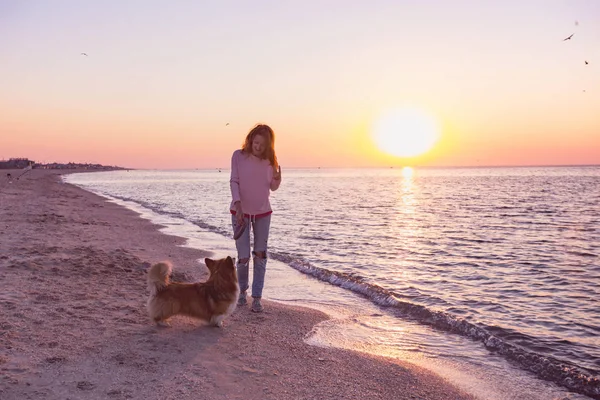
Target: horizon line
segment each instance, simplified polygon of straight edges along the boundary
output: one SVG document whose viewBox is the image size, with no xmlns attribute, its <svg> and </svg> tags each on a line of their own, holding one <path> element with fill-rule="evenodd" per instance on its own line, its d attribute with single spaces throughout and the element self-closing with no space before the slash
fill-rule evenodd
<svg viewBox="0 0 600 400">
<path fill-rule="evenodd" d="M 600 167 L 600 164 L 533 164 L 531 165 L 469 165 L 447 166 L 443 165 L 435 166 L 414 166 L 410 165 L 390 166 L 300 166 L 286 167 L 286 169 L 399 169 L 407 167 L 422 169 L 445 168 L 547 168 L 570 167 Z M 193 167 L 171 168 L 146 167 L 142 168 L 130 168 L 124 167 L 128 169 L 141 170 L 212 170 L 216 169 L 225 170 L 229 170 L 231 167 Z"/>
<path fill-rule="evenodd" d="M 298 166 L 286 167 L 286 169 L 391 169 L 409 167 L 422 169 L 445 168 L 529 168 L 585 167 L 600 167 L 600 163 L 590 164 L 520 164 L 470 165 L 412 165 L 408 164 L 402 165 L 391 165 L 383 166 L 381 165 L 359 166 Z M 26 157 L 13 157 L 6 159 L 1 159 L 0 162 L 7 162 L 11 160 L 25 160 L 32 161 L 36 164 L 42 165 L 55 164 L 74 164 L 97 165 L 104 167 L 108 167 L 139 170 L 203 170 L 222 169 L 229 170 L 231 166 L 222 167 L 218 166 L 206 167 L 168 167 L 164 168 L 156 167 L 128 167 L 116 165 L 109 165 L 98 162 L 92 162 L 88 161 L 84 162 L 77 162 L 73 161 L 61 162 L 54 161 L 50 162 L 40 162 L 32 160 Z"/>
</svg>

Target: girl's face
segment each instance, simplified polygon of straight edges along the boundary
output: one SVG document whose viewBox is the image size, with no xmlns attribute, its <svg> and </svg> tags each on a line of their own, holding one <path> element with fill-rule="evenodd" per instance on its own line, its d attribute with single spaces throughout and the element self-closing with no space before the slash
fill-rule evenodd
<svg viewBox="0 0 600 400">
<path fill-rule="evenodd" d="M 266 147 L 267 145 L 265 137 L 261 135 L 255 135 L 252 141 L 252 154 L 257 157 L 261 158 L 265 153 Z"/>
</svg>

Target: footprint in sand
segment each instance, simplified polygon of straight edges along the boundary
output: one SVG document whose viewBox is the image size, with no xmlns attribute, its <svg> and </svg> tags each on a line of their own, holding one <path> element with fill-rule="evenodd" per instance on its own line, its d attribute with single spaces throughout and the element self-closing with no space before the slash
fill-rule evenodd
<svg viewBox="0 0 600 400">
<path fill-rule="evenodd" d="M 38 294 L 35 298 L 34 302 L 39 303 L 58 302 L 60 299 L 56 296 L 51 295 L 47 294 Z M 36 295 L 35 291 L 33 294 Z"/>
<path fill-rule="evenodd" d="M 80 381 L 77 383 L 77 387 L 78 389 L 87 391 L 92 390 L 96 387 L 96 385 L 88 381 Z"/>
<path fill-rule="evenodd" d="M 52 364 L 54 364 L 66 362 L 66 358 L 61 356 L 55 356 L 53 357 L 49 357 L 45 359 L 46 362 Z"/>
<path fill-rule="evenodd" d="M 128 399 L 133 398 L 133 394 L 132 394 L 131 390 L 125 389 L 113 389 L 107 392 L 107 396 L 112 397 L 116 397 Z"/>
</svg>

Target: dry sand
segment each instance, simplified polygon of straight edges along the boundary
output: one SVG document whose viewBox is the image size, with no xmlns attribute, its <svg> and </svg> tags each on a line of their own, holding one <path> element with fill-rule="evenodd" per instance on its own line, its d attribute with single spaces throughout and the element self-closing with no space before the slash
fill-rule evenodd
<svg viewBox="0 0 600 400">
<path fill-rule="evenodd" d="M 9 184 L 5 177 L 7 172 L 17 176 L 19 171 L 0 170 L 0 338 L 0 399 L 276 399 L 471 399 L 439 377 L 410 364 L 343 350 L 311 346 L 302 341 L 315 324 L 326 318 L 321 312 L 266 301 L 264 314 L 252 314 L 247 307 L 237 309 L 222 329 L 205 326 L 187 317 L 174 317 L 171 328 L 157 328 L 149 321 L 145 309 L 146 298 L 145 273 L 149 264 L 168 258 L 175 263 L 175 279 L 202 280 L 208 274 L 199 259 L 211 254 L 180 246 L 184 239 L 161 234 L 158 228 L 133 212 L 74 186 L 60 182 L 59 171 L 35 170 Z"/>
</svg>

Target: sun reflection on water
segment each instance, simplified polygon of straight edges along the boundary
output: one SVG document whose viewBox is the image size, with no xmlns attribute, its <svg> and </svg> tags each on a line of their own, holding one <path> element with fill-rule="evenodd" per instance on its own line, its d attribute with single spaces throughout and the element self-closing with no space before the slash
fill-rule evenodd
<svg viewBox="0 0 600 400">
<path fill-rule="evenodd" d="M 400 184 L 399 199 L 401 204 L 399 204 L 399 210 L 401 214 L 415 214 L 415 206 L 416 200 L 415 198 L 413 177 L 415 172 L 413 168 L 409 167 L 404 167 L 402 170 L 402 176 L 403 178 Z"/>
<path fill-rule="evenodd" d="M 391 219 L 391 230 L 396 238 L 397 242 L 396 248 L 400 251 L 397 258 L 397 263 L 396 274 L 387 278 L 393 281 L 412 282 L 414 278 L 410 264 L 412 263 L 411 254 L 414 254 L 417 247 L 420 228 L 417 221 L 418 201 L 416 193 L 418 189 L 414 179 L 415 172 L 413 168 L 409 167 L 404 167 L 401 171 L 401 176 L 398 176 L 396 191 L 396 200 L 393 215 Z"/>
</svg>

